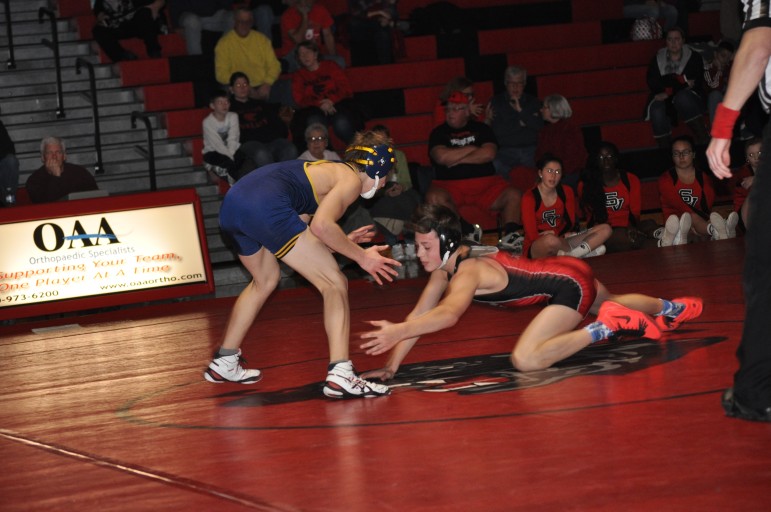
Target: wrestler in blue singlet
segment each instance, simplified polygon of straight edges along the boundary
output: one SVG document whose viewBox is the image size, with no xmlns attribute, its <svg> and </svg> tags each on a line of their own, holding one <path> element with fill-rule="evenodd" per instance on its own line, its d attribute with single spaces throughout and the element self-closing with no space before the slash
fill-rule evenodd
<svg viewBox="0 0 771 512">
<path fill-rule="evenodd" d="M 220 211 L 220 227 L 234 239 L 238 254 L 245 256 L 253 255 L 264 246 L 279 259 L 292 249 L 301 233 L 308 227 L 300 218 L 299 214 L 314 214 L 318 206 L 318 198 L 306 169 L 310 166 L 328 162 L 324 161 L 311 162 L 296 160 L 273 163 L 256 169 L 235 183 L 225 196 Z"/>
</svg>

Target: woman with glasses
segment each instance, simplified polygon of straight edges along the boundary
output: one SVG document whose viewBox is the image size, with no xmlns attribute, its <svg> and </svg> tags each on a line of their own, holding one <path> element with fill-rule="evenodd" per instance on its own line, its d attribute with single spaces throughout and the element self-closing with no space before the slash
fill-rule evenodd
<svg viewBox="0 0 771 512">
<path fill-rule="evenodd" d="M 576 205 L 573 189 L 561 183 L 563 170 L 562 161 L 553 155 L 545 155 L 537 164 L 538 182 L 535 187 L 524 194 L 521 201 L 521 214 L 525 235 L 523 254 L 535 259 L 551 256 L 566 255 L 582 258 L 603 255 L 605 251 L 604 242 L 612 235 L 612 229 L 607 223 L 597 224 L 586 230 L 581 230 L 576 217 Z"/>
<path fill-rule="evenodd" d="M 704 240 L 720 240 L 735 237 L 739 218 L 735 212 L 731 212 L 726 220 L 720 214 L 712 210 L 715 196 L 711 175 L 705 173 L 694 164 L 695 153 L 693 140 L 688 136 L 682 136 L 674 139 L 672 146 L 672 157 L 674 166 L 659 177 L 658 184 L 663 217 L 666 221 L 660 236 L 659 246 L 684 245 L 691 239 L 695 241 Z"/>
<path fill-rule="evenodd" d="M 604 242 L 607 252 L 619 252 L 641 248 L 646 237 L 639 228 L 641 223 L 641 186 L 638 176 L 618 168 L 619 154 L 617 147 L 613 143 L 603 141 L 595 153 L 593 154 L 578 186 L 579 202 L 589 227 L 599 224 L 610 224 L 613 234 Z"/>
<path fill-rule="evenodd" d="M 312 123 L 305 129 L 305 141 L 308 149 L 297 157 L 300 160 L 312 161 L 323 160 L 340 161 L 340 157 L 336 152 L 328 149 L 328 139 L 329 139 L 327 127 L 323 124 L 319 123 Z"/>
<path fill-rule="evenodd" d="M 300 109 L 295 113 L 292 123 L 292 132 L 295 143 L 300 150 L 304 144 L 304 131 L 309 124 L 318 122 L 332 127 L 337 137 L 346 144 L 350 144 L 356 132 L 364 129 L 364 119 L 353 99 L 353 89 L 346 75 L 340 67 L 332 61 L 319 59 L 319 47 L 313 41 L 303 41 L 297 45 L 296 52 L 300 67 L 292 76 L 292 89 L 293 99 Z"/>
</svg>

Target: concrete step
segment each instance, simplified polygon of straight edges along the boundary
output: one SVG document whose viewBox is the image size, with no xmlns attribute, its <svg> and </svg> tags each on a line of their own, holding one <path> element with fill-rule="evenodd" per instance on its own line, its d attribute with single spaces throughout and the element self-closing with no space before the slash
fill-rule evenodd
<svg viewBox="0 0 771 512">
<path fill-rule="evenodd" d="M 101 140 L 104 148 L 116 145 L 139 145 L 146 147 L 146 142 L 147 138 L 145 130 L 137 128 L 126 131 L 121 131 L 110 133 L 101 132 Z M 61 135 L 65 140 L 66 145 L 68 152 L 87 151 L 94 152 L 94 140 L 93 133 L 89 133 L 84 135 L 70 136 Z M 40 147 L 40 143 L 43 137 L 50 134 L 41 130 L 40 135 L 32 139 L 20 141 L 14 136 L 15 146 L 18 154 L 32 153 L 39 155 Z M 155 141 L 159 143 L 165 139 L 165 130 L 159 129 L 153 131 L 153 137 Z M 66 131 L 66 125 L 62 125 L 62 131 Z"/>
<path fill-rule="evenodd" d="M 145 147 L 139 140 L 139 144 L 127 144 L 108 146 L 102 146 L 102 160 L 106 171 L 108 164 L 115 162 L 120 162 L 128 160 L 134 160 L 145 156 L 136 146 Z M 96 154 L 92 144 L 85 148 L 73 149 L 69 144 L 69 139 L 64 139 L 67 146 L 67 161 L 73 163 L 87 167 L 92 167 L 96 160 Z M 179 142 L 159 141 L 154 148 L 156 158 L 185 157 L 185 163 L 190 161 L 182 151 L 182 146 Z M 41 165 L 39 149 L 39 144 L 35 151 L 27 154 L 17 154 L 23 174 L 27 170 L 32 171 Z"/>
<path fill-rule="evenodd" d="M 38 144 L 43 137 L 54 134 L 67 140 L 74 136 L 93 135 L 93 122 L 89 119 L 83 120 L 62 120 L 43 123 L 19 125 L 12 128 L 6 126 L 12 136 L 14 142 L 36 140 Z M 132 128 L 130 115 L 111 118 L 104 118 L 100 120 L 100 128 L 102 134 L 118 132 L 128 132 L 136 130 L 146 133 L 142 123 L 138 123 L 136 128 Z M 155 117 L 149 119 L 151 127 L 158 128 L 158 121 Z M 165 133 L 154 140 L 165 138 Z"/>
<path fill-rule="evenodd" d="M 47 39 L 52 42 L 53 36 L 51 32 L 49 23 L 39 24 L 35 23 L 35 31 L 32 30 L 32 23 L 24 23 L 30 25 L 30 29 L 27 33 L 16 31 L 18 27 L 14 24 L 12 31 L 15 56 L 18 55 L 17 50 L 20 47 L 41 44 L 41 39 Z M 57 26 L 58 32 L 57 36 L 60 43 L 80 41 L 79 36 L 76 31 L 68 31 L 70 25 L 65 21 L 58 21 Z M 3 34 L 0 38 L 0 52 L 4 50 L 8 50 L 8 42 L 7 33 L 3 28 Z"/>
<path fill-rule="evenodd" d="M 41 58 L 33 60 L 19 60 L 17 56 L 15 56 L 15 62 L 16 66 L 15 71 L 26 70 L 43 70 L 54 69 L 54 62 L 50 50 L 49 53 L 48 58 Z M 100 65 L 98 56 L 94 53 L 81 56 L 79 56 L 94 65 Z M 75 60 L 74 58 L 69 57 L 60 61 L 61 67 L 70 67 L 74 66 Z M 9 57 L 8 53 L 5 51 L 0 51 L 0 58 L 4 59 L 3 62 Z M 113 65 L 107 64 L 108 67 Z"/>
<path fill-rule="evenodd" d="M 45 83 L 39 83 L 35 81 L 23 87 L 16 86 L 4 87 L 0 87 L 0 100 L 9 101 L 18 98 L 28 99 L 28 97 L 39 97 L 52 95 L 56 95 L 57 91 L 55 82 Z M 90 85 L 84 73 L 83 78 L 76 81 L 63 82 L 62 87 L 63 93 L 76 92 L 84 92 L 90 90 Z M 120 88 L 121 82 L 119 78 L 96 79 L 96 85 L 97 91 Z"/>
<path fill-rule="evenodd" d="M 44 111 L 30 112 L 7 115 L 3 112 L 4 123 L 8 126 L 26 125 L 36 123 L 44 123 L 58 120 L 55 109 Z M 130 103 L 99 105 L 99 116 L 101 120 L 104 116 L 112 117 L 125 117 L 129 119 L 133 111 L 141 111 L 144 106 L 140 103 Z M 69 120 L 93 120 L 93 111 L 91 106 L 75 107 L 69 106 L 66 101 L 63 101 L 65 117 Z"/>
<path fill-rule="evenodd" d="M 10 87 L 27 86 L 31 84 L 55 84 L 56 76 L 53 60 L 51 60 L 50 65 L 44 69 L 36 70 L 14 70 L 4 71 L 0 78 L 0 88 Z M 77 82 L 86 82 L 86 90 L 88 90 L 89 71 L 83 66 L 79 75 L 77 72 L 75 61 L 70 59 L 66 64 L 62 61 L 61 73 L 62 83 Z M 111 65 L 94 65 L 94 75 L 97 81 L 97 91 L 101 90 L 99 80 L 112 78 L 116 78 Z"/>
<path fill-rule="evenodd" d="M 39 112 L 44 111 L 55 111 L 58 107 L 58 102 L 55 94 L 40 97 L 16 98 L 11 101 L 4 101 L 2 107 L 3 120 L 15 114 Z M 108 105 L 131 103 L 137 105 L 137 110 L 142 110 L 141 103 L 136 98 L 135 92 L 130 89 L 107 89 L 105 90 L 97 90 L 97 100 L 100 107 Z M 92 109 L 92 103 L 85 92 L 68 92 L 63 95 L 63 103 L 66 116 L 70 118 L 69 109 L 85 108 Z"/>
<path fill-rule="evenodd" d="M 89 55 L 93 54 L 92 46 L 90 41 L 60 41 L 59 52 L 61 65 L 73 64 L 76 57 Z M 50 60 L 53 67 L 53 50 L 38 42 L 37 44 L 33 44 L 20 46 L 14 46 L 14 52 L 16 61 L 38 60 L 39 59 Z M 52 37 L 50 35 L 44 38 L 51 41 Z"/>
</svg>

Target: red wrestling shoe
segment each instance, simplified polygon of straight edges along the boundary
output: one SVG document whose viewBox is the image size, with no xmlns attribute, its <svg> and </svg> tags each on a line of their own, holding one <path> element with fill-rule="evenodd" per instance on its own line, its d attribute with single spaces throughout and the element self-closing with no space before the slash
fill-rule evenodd
<svg viewBox="0 0 771 512">
<path fill-rule="evenodd" d="M 652 339 L 659 339 L 661 336 L 661 332 L 653 319 L 648 315 L 639 311 L 631 309 L 612 301 L 606 301 L 601 306 L 597 316 L 597 320 L 605 325 L 614 333 L 614 337 L 626 336 L 627 337 L 642 337 Z"/>
<path fill-rule="evenodd" d="M 655 317 L 656 324 L 661 331 L 668 331 L 676 329 L 684 322 L 697 318 L 701 315 L 703 308 L 702 299 L 697 297 L 681 297 L 670 300 L 674 303 L 681 303 L 685 305 L 685 309 L 679 314 L 673 318 L 661 315 Z"/>
</svg>

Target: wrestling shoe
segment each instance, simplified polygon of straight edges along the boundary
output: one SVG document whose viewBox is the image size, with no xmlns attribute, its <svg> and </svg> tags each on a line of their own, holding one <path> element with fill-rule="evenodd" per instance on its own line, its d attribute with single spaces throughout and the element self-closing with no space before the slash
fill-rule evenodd
<svg viewBox="0 0 771 512">
<path fill-rule="evenodd" d="M 712 240 L 723 240 L 728 238 L 728 233 L 726 220 L 717 212 L 712 212 L 710 215 L 710 224 L 713 228 L 712 233 Z"/>
<path fill-rule="evenodd" d="M 679 220 L 679 230 L 674 242 L 673 241 L 673 245 L 686 245 L 688 242 L 688 235 L 690 231 L 692 224 L 692 219 L 691 214 L 687 212 L 682 214 Z"/>
<path fill-rule="evenodd" d="M 661 336 L 661 332 L 652 318 L 648 315 L 639 311 L 631 309 L 612 301 L 606 301 L 601 306 L 597 316 L 597 320 L 609 328 L 613 333 L 613 338 L 624 336 L 629 337 L 642 337 L 652 339 L 659 339 Z"/>
<path fill-rule="evenodd" d="M 665 247 L 672 246 L 680 230 L 680 219 L 675 215 L 670 215 L 667 219 L 665 225 L 658 243 L 658 247 Z"/>
<path fill-rule="evenodd" d="M 727 416 L 752 421 L 771 422 L 771 406 L 764 409 L 753 409 L 739 402 L 735 396 L 733 388 L 729 388 L 722 394 L 722 406 Z"/>
<path fill-rule="evenodd" d="M 655 317 L 655 321 L 658 328 L 662 331 L 668 331 L 676 329 L 684 322 L 697 318 L 701 315 L 703 308 L 702 299 L 697 297 L 682 297 L 672 299 L 671 302 L 685 305 L 685 307 L 674 319 L 664 315 L 659 315 Z"/>
<path fill-rule="evenodd" d="M 215 356 L 204 373 L 204 377 L 208 382 L 217 383 L 231 382 L 243 384 L 253 384 L 259 382 L 262 377 L 261 371 L 256 369 L 246 369 L 241 366 L 246 363 L 245 359 L 241 356 L 240 348 L 238 353 L 230 356 Z"/>
<path fill-rule="evenodd" d="M 600 245 L 585 255 L 584 258 L 594 257 L 604 255 L 606 252 L 606 246 L 603 244 Z"/>
<path fill-rule="evenodd" d="M 336 363 L 329 366 L 327 378 L 323 390 L 324 395 L 330 398 L 340 399 L 355 398 L 367 398 L 383 396 L 391 394 L 388 386 L 368 381 L 361 378 L 355 373 L 351 360 Z"/>
</svg>

